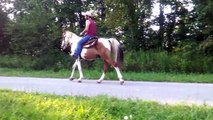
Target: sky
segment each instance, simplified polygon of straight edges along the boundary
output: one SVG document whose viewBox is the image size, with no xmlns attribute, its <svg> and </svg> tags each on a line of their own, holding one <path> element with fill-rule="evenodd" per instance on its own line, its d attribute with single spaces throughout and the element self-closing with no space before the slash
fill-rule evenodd
<svg viewBox="0 0 213 120">
<path fill-rule="evenodd" d="M 159 3 L 156 3 L 156 1 L 152 9 L 152 15 L 150 19 L 152 20 L 153 19 L 157 16 L 158 16 L 160 12 L 159 9 Z M 183 4 L 185 5 L 184 7 L 190 11 L 193 10 L 194 6 L 192 3 L 192 0 L 187 0 L 188 4 L 187 5 Z M 168 5 L 164 7 L 164 13 L 166 14 L 171 13 L 172 9 L 171 10 L 171 6 Z M 152 25 L 151 28 L 154 30 L 159 30 L 159 26 Z M 185 1 L 183 0 L 178 0 L 181 1 L 182 3 Z"/>
<path fill-rule="evenodd" d="M 13 7 L 13 4 L 11 3 L 9 4 L 3 4 L 4 7 L 5 5 L 6 9 L 12 8 L 10 7 Z M 11 20 L 12 18 L 13 20 L 14 16 L 13 14 L 9 14 L 8 16 Z M 2 4 L 2 3 L 1 2 L 1 4 Z"/>
</svg>

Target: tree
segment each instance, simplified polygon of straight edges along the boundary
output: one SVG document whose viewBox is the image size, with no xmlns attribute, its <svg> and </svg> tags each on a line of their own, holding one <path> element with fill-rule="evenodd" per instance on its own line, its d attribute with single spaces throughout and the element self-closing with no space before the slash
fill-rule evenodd
<svg viewBox="0 0 213 120">
<path fill-rule="evenodd" d="M 22 0 L 23 1 L 14 1 L 14 10 L 16 18 L 15 20 L 7 25 L 6 34 L 6 35 L 10 37 L 11 41 L 11 47 L 14 52 L 14 53 L 21 54 L 34 55 L 32 56 L 39 55 L 49 52 L 51 47 L 54 47 L 54 43 L 57 43 L 55 42 L 59 37 L 59 33 L 60 31 L 58 26 L 57 28 L 57 24 L 55 21 L 55 14 L 52 8 L 52 3 L 46 0 L 31 0 L 27 2 Z"/>
<path fill-rule="evenodd" d="M 211 0 L 193 0 L 195 5 L 195 10 L 198 16 L 197 21 L 200 22 L 199 27 L 202 32 L 203 36 L 204 34 L 203 39 L 207 39 L 208 37 L 213 35 L 212 32 L 213 34 L 213 26 L 212 28 L 213 22 L 213 1 Z M 201 37 L 200 39 L 202 39 Z"/>
<path fill-rule="evenodd" d="M 9 21 L 7 17 L 7 15 L 3 10 L 3 9 L 0 9 L 0 17 L 1 15 L 0 20 L 0 53 L 7 52 L 9 47 L 9 42 L 7 38 L 5 37 L 4 32 L 5 24 Z M 2 8 L 4 7 L 0 5 L 1 7 Z"/>
<path fill-rule="evenodd" d="M 159 9 L 160 13 L 158 19 L 159 26 L 158 37 L 159 38 L 158 41 L 158 45 L 161 49 L 163 44 L 164 39 L 164 35 L 165 29 L 164 31 L 165 27 L 164 29 L 165 25 L 164 27 L 165 21 L 164 13 L 164 9 L 165 3 L 164 5 L 163 0 L 160 0 L 159 3 Z"/>
<path fill-rule="evenodd" d="M 145 30 L 149 30 L 148 29 L 144 27 L 150 27 L 147 25 L 150 25 L 149 22 L 145 21 L 145 19 L 150 17 L 151 9 L 151 1 L 149 0 L 136 0 L 132 1 L 128 0 L 120 0 L 116 1 L 112 0 L 106 0 L 106 9 L 107 7 L 105 23 L 108 27 L 110 29 L 114 32 L 119 32 L 123 31 L 125 33 L 121 34 L 125 40 L 126 41 L 123 41 L 125 45 L 128 49 L 132 49 L 136 50 L 145 49 L 146 47 L 146 34 Z M 118 29 L 117 31 L 115 30 Z"/>
<path fill-rule="evenodd" d="M 207 54 L 212 55 L 213 53 L 213 26 L 212 28 L 213 22 L 213 1 L 211 0 L 193 0 L 193 1 L 195 5 L 195 10 L 197 17 L 196 22 L 197 26 L 199 29 L 196 35 L 197 35 L 196 37 L 198 42 L 202 42 L 201 43 L 200 47 L 202 51 L 203 51 Z"/>
<path fill-rule="evenodd" d="M 73 30 L 76 30 L 76 24 L 80 25 L 80 27 L 83 27 L 83 17 L 81 16 L 82 8 L 81 9 L 82 4 L 80 0 L 63 0 L 63 3 L 58 3 L 57 0 L 56 1 L 54 6 L 55 14 L 56 18 L 57 16 L 57 22 L 62 25 L 60 26 L 68 27 Z"/>
</svg>

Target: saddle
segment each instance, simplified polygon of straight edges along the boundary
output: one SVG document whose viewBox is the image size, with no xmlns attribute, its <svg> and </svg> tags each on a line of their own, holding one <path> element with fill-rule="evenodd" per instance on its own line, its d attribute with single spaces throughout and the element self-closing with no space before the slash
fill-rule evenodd
<svg viewBox="0 0 213 120">
<path fill-rule="evenodd" d="M 83 46 L 83 48 L 89 48 L 93 46 L 97 43 L 98 39 L 99 38 L 95 36 L 95 37 L 90 38 L 88 42 L 86 42 Z"/>
</svg>

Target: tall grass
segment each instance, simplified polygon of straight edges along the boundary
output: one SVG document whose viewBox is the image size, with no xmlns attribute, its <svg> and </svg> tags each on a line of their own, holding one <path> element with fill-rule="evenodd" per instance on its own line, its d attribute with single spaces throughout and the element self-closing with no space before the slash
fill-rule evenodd
<svg viewBox="0 0 213 120">
<path fill-rule="evenodd" d="M 127 52 L 125 55 L 125 67 L 124 67 L 126 71 L 131 71 L 140 72 L 144 71 L 159 72 L 171 72 L 190 73 L 212 73 L 213 71 L 213 57 L 211 56 L 205 56 L 204 54 L 196 53 L 197 52 L 193 53 L 189 52 L 190 53 L 172 53 L 168 54 L 167 52 L 159 51 L 149 51 L 143 52 L 145 51 L 142 51 L 138 52 Z"/>
<path fill-rule="evenodd" d="M 129 120 L 213 120 L 213 108 L 204 105 L 202 106 L 197 106 L 193 105 L 189 106 L 185 105 L 163 105 L 153 102 L 148 102 L 137 100 L 122 100 L 105 96 L 99 96 L 91 98 L 87 97 L 79 97 L 61 96 L 42 94 L 32 94 L 20 92 L 13 92 L 5 90 L 0 90 L 0 119 L 3 120 L 124 120 L 124 117 L 129 118 Z"/>
<path fill-rule="evenodd" d="M 168 54 L 167 52 L 156 50 L 152 51 L 146 51 L 130 52 L 132 51 L 125 52 L 124 60 L 124 64 L 123 71 L 128 72 L 167 72 L 192 73 L 213 73 L 213 56 L 207 56 L 198 52 L 175 52 Z M 56 52 L 54 52 L 54 53 L 42 56 L 37 57 L 29 56 L 24 56 L 12 55 L 0 56 L 0 67 L 15 68 L 33 69 L 38 70 L 44 70 L 51 69 L 55 71 L 58 71 L 62 69 L 70 69 L 74 61 L 74 60 L 70 59 L 72 58 L 67 54 Z M 102 70 L 103 68 L 103 62 L 100 58 L 95 61 L 82 61 L 82 65 L 84 69 L 91 70 L 95 69 L 96 70 Z"/>
</svg>

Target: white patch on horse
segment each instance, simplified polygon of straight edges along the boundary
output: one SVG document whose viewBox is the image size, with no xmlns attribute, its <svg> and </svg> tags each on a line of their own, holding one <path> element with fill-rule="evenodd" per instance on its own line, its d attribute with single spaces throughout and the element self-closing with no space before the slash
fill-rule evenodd
<svg viewBox="0 0 213 120">
<path fill-rule="evenodd" d="M 81 54 L 81 56 L 84 60 L 87 52 L 87 49 L 82 49 Z"/>
<path fill-rule="evenodd" d="M 106 38 L 99 38 L 99 40 L 98 38 L 99 42 L 103 43 L 107 49 L 109 49 L 111 52 L 111 47 L 109 43 L 110 42 L 108 37 L 108 39 Z"/>
<path fill-rule="evenodd" d="M 73 39 L 71 50 L 71 56 L 74 55 L 75 51 L 77 47 L 78 41 L 82 38 L 77 36 L 78 35 L 73 34 L 72 41 Z"/>
</svg>

